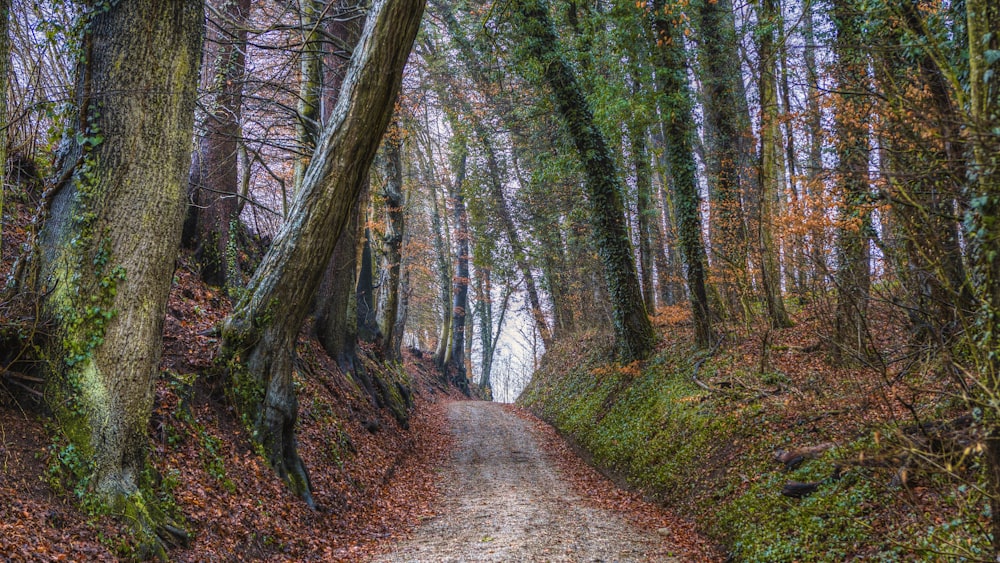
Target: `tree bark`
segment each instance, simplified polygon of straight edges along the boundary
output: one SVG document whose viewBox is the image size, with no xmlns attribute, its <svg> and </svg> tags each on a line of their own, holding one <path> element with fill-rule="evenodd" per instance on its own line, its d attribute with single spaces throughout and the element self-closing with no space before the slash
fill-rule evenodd
<svg viewBox="0 0 1000 563">
<path fill-rule="evenodd" d="M 560 53 L 555 32 L 549 17 L 547 4 L 539 0 L 514 0 L 509 7 L 518 17 L 518 27 L 523 35 L 528 56 L 542 66 L 545 82 L 552 90 L 557 107 L 570 132 L 586 171 L 586 186 L 597 249 L 605 268 L 605 281 L 611 297 L 617 352 L 622 361 L 643 360 L 652 352 L 655 344 L 655 334 L 644 306 L 637 273 L 626 231 L 621 189 L 613 159 L 602 134 L 595 126 L 590 108 L 568 63 Z"/>
<path fill-rule="evenodd" d="M 821 119 L 819 80 L 816 58 L 815 36 L 811 4 L 806 4 L 803 19 L 803 38 L 805 45 L 803 53 L 808 91 L 807 112 L 807 128 L 809 132 L 809 149 L 806 166 L 807 186 L 805 191 L 808 196 L 809 236 L 809 249 L 811 272 L 811 280 L 815 289 L 827 286 L 828 265 L 826 248 L 827 244 L 824 198 L 824 187 L 821 177 L 822 169 L 822 141 L 823 133 Z"/>
<path fill-rule="evenodd" d="M 188 212 L 187 246 L 196 246 L 195 256 L 204 282 L 221 287 L 241 282 L 236 265 L 233 228 L 239 220 L 237 211 L 239 182 L 238 153 L 241 134 L 242 97 L 246 60 L 247 24 L 250 8 L 250 0 L 211 0 L 221 15 L 220 22 L 211 19 L 206 34 L 203 62 L 202 85 L 205 114 L 202 133 L 196 141 L 197 147 L 191 167 L 189 191 L 191 202 Z"/>
<path fill-rule="evenodd" d="M 330 0 L 328 4 L 314 0 L 304 0 L 302 30 L 304 43 L 301 64 L 298 134 L 300 147 L 308 153 L 316 144 L 319 127 L 328 122 L 336 105 L 352 52 L 357 44 L 364 25 L 364 18 L 360 16 L 339 23 L 338 16 L 354 9 L 348 0 Z M 348 225 L 339 238 L 315 296 L 313 308 L 316 335 L 329 356 L 337 361 L 342 370 L 355 373 L 374 401 L 379 401 L 367 375 L 359 370 L 356 356 L 359 333 L 359 306 L 356 289 L 359 282 L 359 266 L 363 249 L 367 207 L 369 181 L 366 175 L 362 191 L 352 209 Z M 306 163 L 310 157 L 306 156 L 299 162 Z M 300 183 L 304 167 L 297 177 Z"/>
<path fill-rule="evenodd" d="M 434 237 L 434 244 L 437 261 L 438 273 L 439 304 L 442 314 L 437 345 L 434 357 L 435 362 L 438 367 L 443 369 L 449 362 L 451 337 L 453 316 L 451 308 L 452 290 L 452 281 L 449 237 L 439 202 L 438 191 L 433 173 L 427 172 L 427 180 L 430 186 L 431 208 L 431 225 Z"/>
<path fill-rule="evenodd" d="M 163 320 L 182 228 L 201 47 L 203 7 L 199 0 L 165 2 L 135 0 L 95 9 L 87 14 L 76 78 L 76 115 L 67 135 L 64 171 L 71 179 L 54 194 L 50 219 L 43 225 L 40 294 L 45 295 L 44 310 L 56 328 L 47 350 L 47 396 L 65 444 L 61 453 L 77 457 L 76 475 L 112 512 L 125 517 L 134 529 L 144 555 L 163 554 L 156 528 L 164 519 L 144 477 L 148 425 L 159 366 Z"/>
<path fill-rule="evenodd" d="M 371 228 L 365 228 L 362 234 L 361 257 L 355 295 L 358 333 L 358 337 L 361 341 L 378 344 L 382 337 L 376 318 L 376 310 L 374 278 L 374 266 Z M 367 210 L 367 197 L 364 197 L 365 206 Z M 360 218 L 366 218 L 366 212 Z"/>
<path fill-rule="evenodd" d="M 390 119 L 401 81 L 401 75 L 419 25 L 424 6 L 423 0 L 376 0 L 371 6 L 362 36 L 357 45 L 336 106 L 322 133 L 288 217 L 251 280 L 246 293 L 224 325 L 222 355 L 229 364 L 234 399 L 255 442 L 260 444 L 270 464 L 291 489 L 313 505 L 308 475 L 297 451 L 294 430 L 297 413 L 297 402 L 292 379 L 295 340 L 336 243 L 365 184 L 367 172 Z"/>
</svg>

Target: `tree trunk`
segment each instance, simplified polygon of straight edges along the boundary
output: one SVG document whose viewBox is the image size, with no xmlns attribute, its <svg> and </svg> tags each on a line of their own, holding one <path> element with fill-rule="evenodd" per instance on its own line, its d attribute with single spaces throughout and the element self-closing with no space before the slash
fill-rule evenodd
<svg viewBox="0 0 1000 563">
<path fill-rule="evenodd" d="M 782 26 L 780 30 L 779 41 L 782 113 L 786 121 L 786 128 L 784 152 L 788 173 L 789 202 L 791 210 L 790 215 L 797 217 L 800 221 L 804 219 L 801 196 L 798 161 L 793 123 L 786 119 L 793 114 L 787 44 L 787 39 L 784 18 L 782 18 Z M 786 278 L 791 291 L 800 296 L 804 294 L 804 244 L 801 229 L 796 228 L 790 236 L 790 259 L 786 259 Z"/>
<path fill-rule="evenodd" d="M 431 208 L 431 224 L 433 232 L 438 271 L 439 301 L 442 316 L 434 359 L 437 366 L 443 369 L 449 362 L 449 358 L 453 317 L 451 307 L 452 291 L 451 256 L 448 232 L 439 203 L 438 193 L 433 173 L 427 172 L 427 180 L 430 186 Z"/>
<path fill-rule="evenodd" d="M 299 109 L 297 128 L 298 145 L 308 154 L 316 145 L 320 127 L 329 120 L 337 102 L 352 52 L 357 44 L 364 25 L 364 17 L 355 17 L 343 23 L 337 22 L 340 12 L 353 9 L 340 0 L 331 0 L 329 6 L 316 0 L 304 0 L 301 28 L 303 39 Z M 366 175 L 361 193 L 352 209 L 348 225 L 339 238 L 314 298 L 313 311 L 316 335 L 327 353 L 346 372 L 354 372 L 376 402 L 377 396 L 366 374 L 359 371 L 356 355 L 359 332 L 359 306 L 356 290 L 359 279 L 359 261 L 364 242 L 369 180 Z M 310 156 L 307 154 L 298 161 L 296 192 Z M 323 58 L 330 58 L 326 65 Z M 324 25 L 328 33 L 322 32 Z"/>
<path fill-rule="evenodd" d="M 761 280 L 770 323 L 775 329 L 791 326 L 783 301 L 781 287 L 781 266 L 779 256 L 779 244 L 775 239 L 777 207 L 781 196 L 783 168 L 780 159 L 781 132 L 778 117 L 778 103 L 775 71 L 777 58 L 774 42 L 774 31 L 781 22 L 780 10 L 776 0 L 759 0 L 758 17 L 762 23 L 762 29 L 758 31 L 759 83 L 761 106 L 760 131 L 759 202 L 758 238 L 761 259 Z"/>
<path fill-rule="evenodd" d="M 68 148 L 64 171 L 71 180 L 55 188 L 50 219 L 43 226 L 40 295 L 45 295 L 44 310 L 56 328 L 47 350 L 47 398 L 65 443 L 59 456 L 76 456 L 69 468 L 112 512 L 128 519 L 146 556 L 163 550 L 155 529 L 164 518 L 144 476 L 148 426 L 159 365 L 164 314 L 182 227 L 200 57 L 203 8 L 201 1 L 156 2 L 135 0 L 98 8 L 87 14 L 76 81 L 78 112 L 65 138 Z"/>
<path fill-rule="evenodd" d="M 861 99 L 866 91 L 864 77 L 868 75 L 865 55 L 857 53 L 861 43 L 859 23 L 848 0 L 835 0 L 833 14 L 836 31 L 833 47 L 837 57 L 835 72 L 840 94 L 835 98 L 836 108 L 834 119 L 837 136 L 837 189 L 839 197 L 836 252 L 837 256 L 837 269 L 835 279 L 837 290 L 833 350 L 834 360 L 840 364 L 851 364 L 867 358 L 868 339 L 866 321 L 870 279 L 870 259 L 868 235 L 871 228 L 870 215 L 866 207 L 869 194 L 869 163 L 868 112 Z"/>
<path fill-rule="evenodd" d="M 300 71 L 299 96 L 297 104 L 297 119 L 295 123 L 296 140 L 299 153 L 295 159 L 293 192 L 297 193 L 301 186 L 311 157 L 315 150 L 323 120 L 321 112 L 321 95 L 323 83 L 323 48 L 321 38 L 320 17 L 324 10 L 323 2 L 319 0 L 301 0 L 299 31 L 302 45 L 299 62 Z"/>
<path fill-rule="evenodd" d="M 355 296 L 358 333 L 359 341 L 378 344 L 381 340 L 382 336 L 377 323 L 374 280 L 374 269 L 373 252 L 371 240 L 372 234 L 370 228 L 364 228 L 362 237 L 360 267 L 358 273 Z M 362 200 L 367 211 L 368 205 L 366 196 Z M 363 213 L 362 218 L 366 218 L 367 213 Z"/>
<path fill-rule="evenodd" d="M 383 290 L 383 297 L 380 301 L 381 320 L 380 325 L 384 340 L 385 358 L 390 361 L 401 361 L 400 349 L 401 333 L 397 338 L 396 323 L 399 312 L 400 290 L 402 259 L 402 245 L 404 237 L 405 221 L 402 166 L 401 157 L 401 141 L 397 133 L 387 137 L 384 148 L 385 153 L 384 166 L 387 179 L 381 195 L 385 198 L 386 230 L 383 243 L 386 249 L 386 277 Z"/>
<path fill-rule="evenodd" d="M 706 1 L 698 2 L 697 25 L 701 35 L 699 55 L 705 112 L 706 135 L 708 147 L 706 167 L 712 208 L 710 222 L 712 267 L 719 282 L 719 289 L 729 314 L 742 314 L 741 294 L 749 285 L 747 243 L 749 239 L 742 201 L 748 171 L 747 166 L 753 156 L 751 126 L 743 87 L 737 38 L 731 0 Z"/>
<path fill-rule="evenodd" d="M 9 20 L 10 22 L 10 0 L 0 0 L 0 248 L 2 248 L 3 234 L 3 214 L 5 195 L 7 151 L 7 134 L 8 126 L 7 107 L 8 103 L 7 96 L 7 91 L 11 82 Z"/>
<path fill-rule="evenodd" d="M 464 199 L 467 154 L 464 146 L 460 149 L 458 169 L 452 191 L 452 198 L 454 202 L 454 219 L 456 231 L 457 262 L 455 275 L 453 281 L 454 288 L 452 314 L 452 339 L 450 364 L 453 381 L 461 389 L 467 392 L 468 386 L 465 365 L 466 320 L 468 304 L 470 274 L 469 267 L 469 224 Z"/>
<path fill-rule="evenodd" d="M 322 133 L 288 217 L 251 280 L 246 293 L 224 325 L 222 353 L 230 368 L 231 390 L 242 417 L 273 468 L 292 490 L 312 505 L 308 474 L 297 452 L 294 430 L 297 413 L 297 402 L 293 384 L 294 345 L 313 296 L 367 178 L 367 172 L 391 116 L 405 64 L 423 12 L 424 0 L 376 0 L 371 6 L 361 39 L 355 51 L 337 103 Z"/>
<path fill-rule="evenodd" d="M 1000 360 L 995 352 L 1000 346 L 1000 235 L 1000 155 L 1000 75 L 1000 63 L 995 56 L 988 59 L 987 52 L 1000 50 L 1000 38 L 996 32 L 1000 27 L 1000 6 L 988 0 L 966 0 L 969 53 L 969 97 L 971 140 L 974 164 L 971 176 L 974 180 L 969 216 L 972 278 L 978 282 L 975 289 L 979 308 L 977 323 L 979 346 L 985 358 L 979 362 L 979 374 L 986 396 L 982 398 L 985 424 L 988 431 L 986 456 L 989 467 L 987 480 L 991 507 L 991 524 L 994 558 L 1000 558 L 1000 448 L 1000 414 L 996 406 L 1000 397 Z"/>
<path fill-rule="evenodd" d="M 641 275 L 641 287 L 644 304 L 647 311 L 655 312 L 655 294 L 653 278 L 653 235 L 652 231 L 655 226 L 656 213 L 652 197 L 652 171 L 647 148 L 647 133 L 645 127 L 633 127 L 630 136 L 632 147 L 632 155 L 636 174 L 639 251 L 639 260 Z"/>
<path fill-rule="evenodd" d="M 826 227 L 824 199 L 824 187 L 821 175 L 823 169 L 822 160 L 822 142 L 823 132 L 821 120 L 819 77 L 817 67 L 813 17 L 810 3 L 803 8 L 807 11 L 803 16 L 803 38 L 805 45 L 803 53 L 808 91 L 807 112 L 807 128 L 809 132 L 809 148 L 806 174 L 807 180 L 805 192 L 808 196 L 809 236 L 809 250 L 812 275 L 813 289 L 817 290 L 827 286 L 826 278 L 828 274 L 826 243 Z"/>
<path fill-rule="evenodd" d="M 705 267 L 706 262 L 694 152 L 695 127 L 692 113 L 693 109 L 687 71 L 688 65 L 681 34 L 664 10 L 664 0 L 657 0 L 652 3 L 652 22 L 657 41 L 656 53 L 660 91 L 665 97 L 662 110 L 667 162 L 673 186 L 679 244 L 687 269 L 687 277 L 695 329 L 697 347 L 709 347 L 712 339 Z"/>
<path fill-rule="evenodd" d="M 221 287 L 242 283 L 236 265 L 233 228 L 238 221 L 239 183 L 238 155 L 241 132 L 242 94 L 246 64 L 247 23 L 250 7 L 250 0 L 211 0 L 221 20 L 207 27 L 203 60 L 202 84 L 205 113 L 202 133 L 196 141 L 197 148 L 191 165 L 189 193 L 191 201 L 185 238 L 187 245 L 196 247 L 195 256 L 204 282 Z"/>
<path fill-rule="evenodd" d="M 520 31 L 526 39 L 524 46 L 529 56 L 542 66 L 545 82 L 552 90 L 557 107 L 570 132 L 586 172 L 586 186 L 597 249 L 605 268 L 605 280 L 611 297 L 617 350 L 620 359 L 625 362 L 644 359 L 653 351 L 655 335 L 643 303 L 637 272 L 626 231 L 621 189 L 613 159 L 602 134 L 595 126 L 589 105 L 580 88 L 571 68 L 559 51 L 556 35 L 549 17 L 547 4 L 539 0 L 514 0 L 510 9 L 518 15 Z"/>
<path fill-rule="evenodd" d="M 363 225 L 361 221 L 365 197 L 360 193 L 358 199 L 350 212 L 349 220 L 337 241 L 332 255 L 315 295 L 313 307 L 314 327 L 316 337 L 330 358 L 334 359 L 344 373 L 353 372 L 356 367 L 356 347 L 358 336 L 357 300 L 355 295 L 358 267 L 358 251 Z"/>
</svg>

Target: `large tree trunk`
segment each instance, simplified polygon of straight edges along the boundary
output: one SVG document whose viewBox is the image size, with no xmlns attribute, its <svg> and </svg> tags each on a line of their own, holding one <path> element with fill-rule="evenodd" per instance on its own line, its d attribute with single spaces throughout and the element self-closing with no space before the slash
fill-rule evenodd
<svg viewBox="0 0 1000 563">
<path fill-rule="evenodd" d="M 359 16 L 339 23 L 340 12 L 353 10 L 345 1 L 333 0 L 326 6 L 315 0 L 305 0 L 302 31 L 305 42 L 302 55 L 298 134 L 300 146 L 309 149 L 315 145 L 319 127 L 329 119 L 338 99 L 351 53 L 358 42 L 365 20 Z M 356 373 L 368 392 L 375 398 L 374 389 L 366 375 L 357 370 L 356 346 L 359 335 L 359 305 L 356 292 L 366 220 L 368 180 L 366 176 L 363 190 L 353 208 L 348 225 L 339 238 L 314 299 L 315 333 L 328 355 L 337 361 L 342 370 Z M 304 167 L 299 173 L 297 187 L 304 172 Z M 321 32 L 324 25 L 327 31 L 325 35 Z"/>
<path fill-rule="evenodd" d="M 781 267 L 779 257 L 779 245 L 775 238 L 777 209 L 782 190 L 783 167 L 780 158 L 781 129 L 778 119 L 778 103 L 776 77 L 777 54 L 774 43 L 774 30 L 782 23 L 777 0 L 758 0 L 758 16 L 764 28 L 758 32 L 759 79 L 761 110 L 760 124 L 759 185 L 759 202 L 758 239 L 761 258 L 761 278 L 765 301 L 771 325 L 777 329 L 791 326 L 783 301 L 781 287 Z"/>
<path fill-rule="evenodd" d="M 405 64 L 423 12 L 424 0 L 376 0 L 370 8 L 362 37 L 354 53 L 336 106 L 322 134 L 287 219 L 251 280 L 246 293 L 224 325 L 222 357 L 229 362 L 233 397 L 256 443 L 260 444 L 270 464 L 294 491 L 312 505 L 308 474 L 296 450 L 295 425 L 298 407 L 293 384 L 294 345 L 313 296 L 367 178 L 367 172 L 391 116 Z"/>
<path fill-rule="evenodd" d="M 706 261 L 702 232 L 702 226 L 694 149 L 695 130 L 690 89 L 687 76 L 688 64 L 681 33 L 664 11 L 664 0 L 655 0 L 652 5 L 652 24 L 657 37 L 656 51 L 660 92 L 665 98 L 663 106 L 666 158 L 673 187 L 679 245 L 685 262 L 697 343 L 700 348 L 710 346 L 712 338 L 705 269 Z"/>
<path fill-rule="evenodd" d="M 545 82 L 552 90 L 557 107 L 570 132 L 586 172 L 586 186 L 597 249 L 605 268 L 605 281 L 611 297 L 617 350 L 621 361 L 644 360 L 653 351 L 655 335 L 644 305 L 630 243 L 627 238 L 621 188 L 614 162 L 603 136 L 594 123 L 590 108 L 571 68 L 560 52 L 555 32 L 549 17 L 547 3 L 539 0 L 515 0 L 509 5 L 518 18 L 520 31 L 526 39 L 524 46 L 529 56 L 541 65 Z"/>
<path fill-rule="evenodd" d="M 203 61 L 202 85 L 205 114 L 202 133 L 198 140 L 190 174 L 190 205 L 185 245 L 196 246 L 196 257 L 203 280 L 212 285 L 225 286 L 229 283 L 241 283 L 237 272 L 232 228 L 238 220 L 238 149 L 241 130 L 242 94 L 246 62 L 247 20 L 249 16 L 250 0 L 211 0 L 220 18 L 207 28 Z"/>
<path fill-rule="evenodd" d="M 128 518 L 143 548 L 162 550 L 153 529 L 162 517 L 144 479 L 147 433 L 160 357 L 163 319 L 182 228 L 200 56 L 203 7 L 199 0 L 167 2 L 134 0 L 95 9 L 87 14 L 76 81 L 78 113 L 70 127 L 64 171 L 70 181 L 55 187 L 50 218 L 43 227 L 40 295 L 45 295 L 44 310 L 56 328 L 47 350 L 47 397 L 65 442 L 63 452 L 79 461 L 68 466 L 111 511 Z"/>
</svg>

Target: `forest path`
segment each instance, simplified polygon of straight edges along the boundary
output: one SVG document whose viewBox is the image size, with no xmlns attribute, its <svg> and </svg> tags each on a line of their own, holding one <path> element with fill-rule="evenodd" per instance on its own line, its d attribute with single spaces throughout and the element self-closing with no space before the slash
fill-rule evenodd
<svg viewBox="0 0 1000 563">
<path fill-rule="evenodd" d="M 561 474 L 554 461 L 542 449 L 531 425 L 494 402 L 461 401 L 448 405 L 449 422 L 456 444 L 451 463 L 444 469 L 442 503 L 437 515 L 417 529 L 414 537 L 397 545 L 393 552 L 376 560 L 380 562 L 507 562 L 562 561 L 571 562 L 679 561 L 667 538 L 637 529 L 618 513 L 588 506 Z"/>
</svg>

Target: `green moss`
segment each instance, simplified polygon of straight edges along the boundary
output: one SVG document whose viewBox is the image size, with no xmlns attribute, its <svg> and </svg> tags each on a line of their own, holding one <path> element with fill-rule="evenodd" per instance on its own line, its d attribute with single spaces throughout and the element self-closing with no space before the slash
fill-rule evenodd
<svg viewBox="0 0 1000 563">
<path fill-rule="evenodd" d="M 872 444 L 860 442 L 837 450 L 789 475 L 771 462 L 771 453 L 761 441 L 742 443 L 759 429 L 768 427 L 774 415 L 755 402 L 737 403 L 724 395 L 708 393 L 691 382 L 693 352 L 675 344 L 643 365 L 606 365 L 609 351 L 597 346 L 585 358 L 577 359 L 579 349 L 554 351 L 544 366 L 518 400 L 589 451 L 596 466 L 623 478 L 632 486 L 687 512 L 741 561 L 838 561 L 874 549 L 882 559 L 893 557 L 893 542 L 873 548 L 868 514 L 874 503 L 887 502 L 890 493 L 859 468 L 849 470 L 839 481 L 829 478 L 835 471 L 829 458 L 854 456 Z M 802 500 L 780 496 L 783 485 L 790 480 L 823 482 L 818 491 Z M 704 362 L 702 376 L 729 361 L 723 354 Z"/>
</svg>

